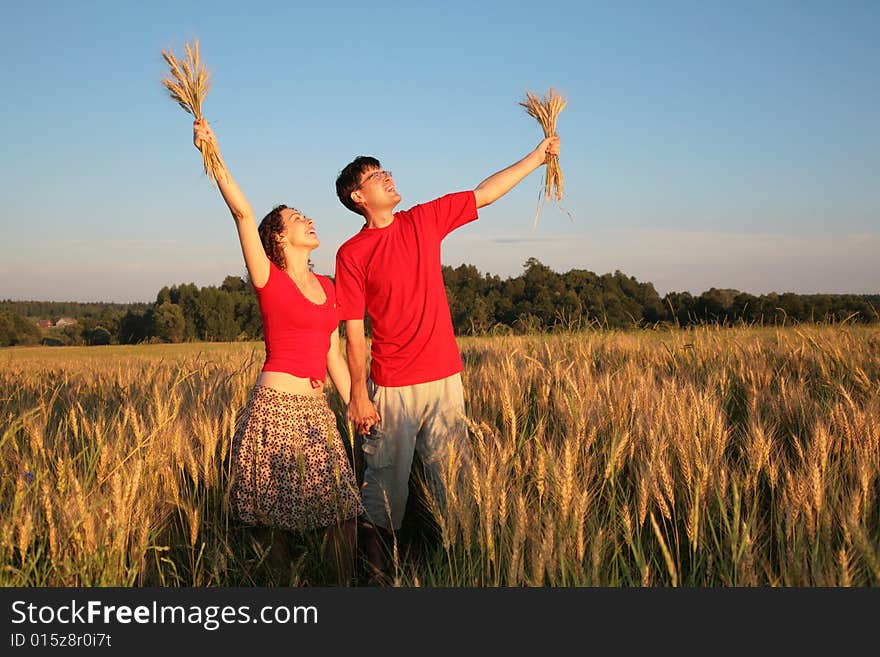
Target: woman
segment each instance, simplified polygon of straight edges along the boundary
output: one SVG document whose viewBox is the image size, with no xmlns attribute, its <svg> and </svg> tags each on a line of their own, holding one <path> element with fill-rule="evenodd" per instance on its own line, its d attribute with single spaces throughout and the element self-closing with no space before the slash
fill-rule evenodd
<svg viewBox="0 0 880 657">
<path fill-rule="evenodd" d="M 327 371 L 346 405 L 350 394 L 350 374 L 339 347 L 338 322 L 333 283 L 310 271 L 309 255 L 320 243 L 312 220 L 293 208 L 279 204 L 261 222 L 258 229 L 251 207 L 228 171 L 217 177 L 217 185 L 234 218 L 247 269 L 258 298 L 263 324 L 266 359 L 243 413 L 232 444 L 231 504 L 234 515 L 246 525 L 301 531 L 325 527 L 325 546 L 332 544 L 340 583 L 349 583 L 354 567 L 356 519 L 363 511 L 353 473 L 322 386 Z M 217 147 L 216 137 L 205 119 L 195 120 L 193 141 L 198 149 L 204 140 Z"/>
</svg>

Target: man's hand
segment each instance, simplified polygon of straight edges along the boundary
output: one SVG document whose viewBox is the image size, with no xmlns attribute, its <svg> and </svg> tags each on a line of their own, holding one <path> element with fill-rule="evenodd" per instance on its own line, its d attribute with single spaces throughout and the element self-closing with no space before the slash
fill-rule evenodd
<svg viewBox="0 0 880 657">
<path fill-rule="evenodd" d="M 374 405 L 367 395 L 363 394 L 353 394 L 347 409 L 347 417 L 352 423 L 355 429 L 356 434 L 363 435 L 369 433 L 371 427 L 381 422 L 381 418 Z"/>
<path fill-rule="evenodd" d="M 547 137 L 540 142 L 538 146 L 519 161 L 485 179 L 474 189 L 477 208 L 481 208 L 493 202 L 505 194 L 523 179 L 527 175 L 546 163 L 550 155 L 559 156 L 559 136 Z"/>
<path fill-rule="evenodd" d="M 540 157 L 542 162 L 545 162 L 551 156 L 559 156 L 560 150 L 560 136 L 551 136 L 553 137 L 548 137 L 541 141 L 534 151 L 535 154 Z"/>
</svg>

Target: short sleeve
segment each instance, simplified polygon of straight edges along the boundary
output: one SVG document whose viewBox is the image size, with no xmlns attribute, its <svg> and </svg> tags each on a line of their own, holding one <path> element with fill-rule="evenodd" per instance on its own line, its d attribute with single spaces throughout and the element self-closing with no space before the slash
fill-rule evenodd
<svg viewBox="0 0 880 657">
<path fill-rule="evenodd" d="M 449 194 L 419 206 L 425 217 L 432 217 L 437 227 L 438 234 L 441 239 L 454 230 L 478 218 L 475 195 L 473 191 L 466 191 Z"/>
<path fill-rule="evenodd" d="M 336 255 L 335 285 L 336 301 L 338 308 L 338 316 L 340 321 L 356 319 L 363 319 L 365 315 L 365 277 L 362 270 L 352 260 L 348 255 L 341 250 Z"/>
<path fill-rule="evenodd" d="M 281 271 L 270 259 L 269 261 L 269 273 L 266 281 L 263 286 L 259 287 L 251 282 L 254 289 L 258 297 L 264 295 L 269 289 L 275 287 L 274 283 L 277 282 L 277 278 Z"/>
</svg>

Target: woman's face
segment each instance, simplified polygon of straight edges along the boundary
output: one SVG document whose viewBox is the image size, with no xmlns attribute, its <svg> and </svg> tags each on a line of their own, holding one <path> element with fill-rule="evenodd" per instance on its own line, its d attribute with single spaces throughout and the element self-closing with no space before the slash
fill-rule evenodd
<svg viewBox="0 0 880 657">
<path fill-rule="evenodd" d="M 314 225 L 313 219 L 307 217 L 300 212 L 294 209 L 289 208 L 281 211 L 285 227 L 284 238 L 291 246 L 298 247 L 316 248 L 320 243 Z"/>
</svg>

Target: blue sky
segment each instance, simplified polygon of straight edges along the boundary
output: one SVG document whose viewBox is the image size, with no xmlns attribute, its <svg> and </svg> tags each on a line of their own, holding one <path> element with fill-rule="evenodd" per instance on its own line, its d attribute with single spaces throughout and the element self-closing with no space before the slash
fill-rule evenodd
<svg viewBox="0 0 880 657">
<path fill-rule="evenodd" d="M 191 143 L 191 118 L 167 97 L 160 83 L 167 72 L 161 50 L 183 54 L 183 43 L 197 37 L 213 83 L 203 107 L 217 134 L 225 160 L 260 217 L 278 202 L 294 205 L 315 218 L 322 244 L 312 255 L 318 272 L 332 274 L 335 251 L 363 222 L 337 202 L 333 185 L 337 172 L 357 154 L 376 155 L 395 175 L 402 209 L 448 192 L 467 189 L 528 153 L 543 137 L 537 123 L 517 105 L 527 89 L 543 94 L 552 86 L 569 100 L 559 120 L 565 188 L 564 209 L 547 202 L 532 227 L 543 171 L 537 172 L 444 241 L 444 264 L 467 263 L 503 277 L 517 275 L 530 255 L 560 272 L 576 268 L 602 273 L 618 270 L 654 284 L 659 293 L 727 286 L 758 294 L 772 291 L 878 293 L 880 284 L 880 2 L 551 3 L 517 2 L 359 3 L 5 2 L 0 35 L 2 70 L 0 189 L 0 299 L 146 301 L 164 285 L 192 282 L 205 286 L 245 272 L 232 221 Z"/>
</svg>

